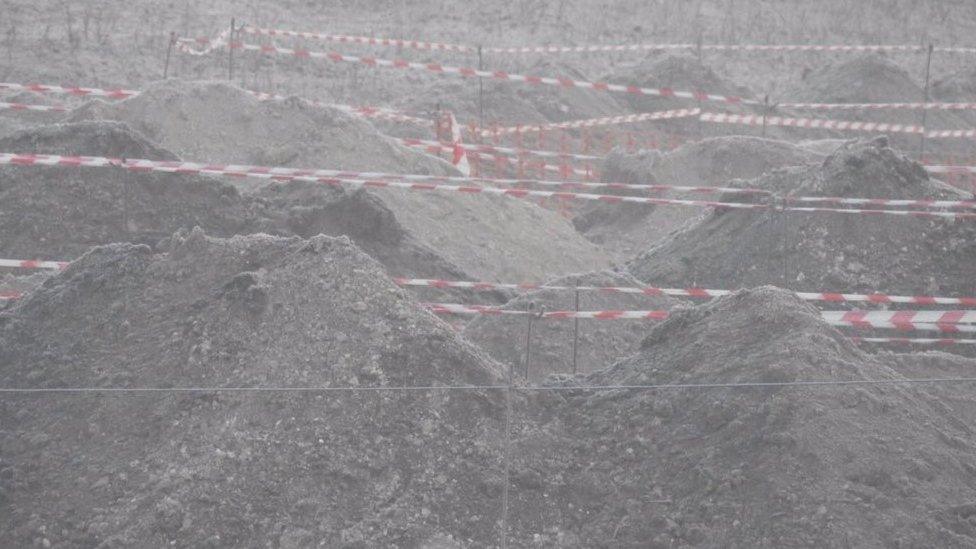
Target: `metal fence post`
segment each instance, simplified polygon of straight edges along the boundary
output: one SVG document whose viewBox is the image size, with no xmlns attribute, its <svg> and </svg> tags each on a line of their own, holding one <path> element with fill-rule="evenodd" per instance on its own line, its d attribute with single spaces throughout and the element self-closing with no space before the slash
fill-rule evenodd
<svg viewBox="0 0 976 549">
<path fill-rule="evenodd" d="M 164 70 L 164 74 L 163 78 L 166 79 L 168 76 L 168 72 L 170 64 L 172 49 L 175 44 L 176 38 L 175 31 L 171 31 L 165 59 Z"/>
<path fill-rule="evenodd" d="M 529 302 L 526 309 L 527 322 L 526 327 L 525 352 L 524 359 L 524 376 L 527 382 L 529 378 L 531 356 L 531 345 L 532 325 L 535 314 L 535 306 L 534 302 Z"/>
<path fill-rule="evenodd" d="M 579 318 L 574 316 L 574 324 L 573 328 L 574 332 L 573 339 L 572 355 L 573 375 L 576 375 L 578 371 L 578 336 Z M 574 311 L 579 313 L 580 307 L 580 299 L 579 280 L 577 279 L 574 283 Z"/>
<path fill-rule="evenodd" d="M 478 81 L 479 85 L 479 93 L 478 97 L 479 105 L 479 128 L 484 128 L 484 117 L 483 84 L 483 78 L 479 77 Z M 478 45 L 477 52 L 478 50 L 478 70 L 480 71 L 484 70 L 483 63 L 483 50 L 481 45 Z"/>
<path fill-rule="evenodd" d="M 762 122 L 762 137 L 765 138 L 767 134 L 767 117 L 769 110 L 769 96 L 767 93 L 764 98 L 764 104 Z"/>
<path fill-rule="evenodd" d="M 236 26 L 235 25 L 235 20 L 234 18 L 231 19 L 230 32 L 228 42 L 228 61 L 229 59 L 228 69 L 229 81 L 233 82 L 233 52 L 235 43 L 234 38 Z"/>
<path fill-rule="evenodd" d="M 924 163 L 927 127 L 926 129 L 927 119 L 927 114 L 928 110 L 927 105 L 929 101 L 930 77 L 930 71 L 932 56 L 934 50 L 934 46 L 931 42 L 928 46 L 927 53 L 925 71 L 924 94 L 923 98 L 926 105 L 922 110 L 922 116 L 919 161 Z"/>
</svg>

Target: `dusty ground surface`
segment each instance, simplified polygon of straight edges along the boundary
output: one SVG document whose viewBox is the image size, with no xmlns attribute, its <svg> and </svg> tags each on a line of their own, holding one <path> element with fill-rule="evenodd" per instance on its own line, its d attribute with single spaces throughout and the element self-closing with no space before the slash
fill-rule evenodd
<svg viewBox="0 0 976 549">
<path fill-rule="evenodd" d="M 583 294 L 580 309 L 670 309 L 669 321 L 580 321 L 577 377 L 572 371 L 573 321 L 534 322 L 529 379 L 524 380 L 525 317 L 434 318 L 419 303 L 433 301 L 572 309 L 573 293 L 398 289 L 389 276 L 569 284 L 734 288 L 772 284 L 790 289 L 976 296 L 976 233 L 972 221 L 817 213 L 741 212 L 581 203 L 570 210 L 507 198 L 331 187 L 299 182 L 258 185 L 243 180 L 92 169 L 0 167 L 0 258 L 78 259 L 60 274 L 13 269 L 0 273 L 0 291 L 23 291 L 24 298 L 0 303 L 0 388 L 83 390 L 4 393 L 0 411 L 0 545 L 51 547 L 499 547 L 580 547 L 975 547 L 973 432 L 976 404 L 969 381 L 904 384 L 905 378 L 968 378 L 976 371 L 974 360 L 942 352 L 892 353 L 893 347 L 857 347 L 787 291 L 764 286 L 709 303 L 647 296 Z M 0 150 L 433 174 L 457 174 L 448 163 L 399 145 L 388 136 L 430 137 L 429 129 L 358 118 L 304 101 L 395 107 L 426 119 L 447 108 L 463 123 L 528 124 L 698 106 L 693 102 L 504 82 L 465 80 L 421 72 L 236 52 L 194 58 L 174 53 L 162 81 L 169 36 L 214 36 L 231 23 L 491 46 L 654 43 L 892 43 L 972 46 L 976 9 L 964 3 L 891 1 L 513 2 L 338 2 L 155 3 L 112 0 L 79 3 L 0 1 L 0 81 L 145 89 L 129 101 L 0 92 L 0 101 L 68 106 L 69 114 L 0 110 Z M 611 147 L 625 143 L 624 129 L 674 152 L 616 150 L 598 170 L 605 181 L 762 187 L 783 194 L 885 198 L 969 198 L 924 174 L 914 137 L 856 143 L 864 134 L 707 124 L 682 120 L 524 138 L 526 148 Z M 688 89 L 786 101 L 922 101 L 926 55 L 682 50 L 552 55 L 486 53 L 480 62 L 487 70 Z M 475 67 L 478 55 L 251 37 L 248 42 Z M 931 97 L 943 101 L 976 101 L 971 55 L 935 53 L 931 67 Z M 917 111 L 778 111 L 784 115 L 918 123 Z M 927 161 L 973 164 L 971 140 L 928 142 Z M 968 129 L 976 118 L 956 111 L 929 113 L 929 127 Z M 703 102 L 705 110 L 758 115 L 764 108 Z M 285 101 L 259 102 L 246 89 L 290 96 Z M 690 196 L 730 201 L 742 196 Z"/>
<path fill-rule="evenodd" d="M 583 373 L 599 370 L 633 353 L 638 342 L 646 335 L 652 323 L 643 320 L 611 322 L 579 322 L 576 338 L 576 372 Z M 527 319 L 523 317 L 478 316 L 466 324 L 463 333 L 466 338 L 484 349 L 494 358 L 512 367 L 517 377 L 526 378 L 526 353 Z M 572 320 L 533 320 L 527 379 L 540 380 L 551 374 L 568 374 L 573 372 L 574 324 Z M 671 309 L 679 303 L 675 298 L 587 291 L 579 293 L 579 310 L 628 310 Z M 534 311 L 570 311 L 575 309 L 575 291 L 540 290 L 526 293 L 503 304 L 504 309 L 525 310 L 531 305 Z M 628 274 L 606 271 L 559 278 L 548 282 L 553 286 L 635 287 L 641 283 Z"/>
</svg>

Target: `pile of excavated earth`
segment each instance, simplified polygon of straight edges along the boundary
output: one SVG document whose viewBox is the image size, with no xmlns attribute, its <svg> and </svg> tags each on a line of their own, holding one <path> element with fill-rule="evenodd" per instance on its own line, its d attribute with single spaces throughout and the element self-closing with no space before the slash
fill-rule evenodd
<svg viewBox="0 0 976 549">
<path fill-rule="evenodd" d="M 392 275 L 463 276 L 496 280 L 525 279 L 599 269 L 609 265 L 605 254 L 575 231 L 570 223 L 557 214 L 520 200 L 455 193 L 360 189 L 297 181 L 227 180 L 180 175 L 133 173 L 115 169 L 10 168 L 0 168 L 7 182 L 0 190 L 4 203 L 15 204 L 24 215 L 8 219 L 0 252 L 72 259 L 94 244 L 122 241 L 150 243 L 180 228 L 199 226 L 221 236 L 261 232 L 308 237 L 319 234 L 346 235 L 389 268 Z M 220 84 L 168 82 L 116 104 L 89 103 L 72 114 L 78 122 L 22 131 L 0 141 L 2 151 L 142 158 L 353 170 L 364 170 L 447 175 L 456 173 L 450 165 L 404 147 L 383 136 L 364 121 L 327 107 L 316 107 L 295 99 L 280 102 L 259 101 L 243 91 Z M 188 199 L 183 188 L 188 185 L 208 199 Z M 68 222 L 51 215 L 54 207 Z M 163 145 L 149 145 L 150 138 Z"/>
<path fill-rule="evenodd" d="M 499 390 L 385 391 L 384 386 L 493 386 L 501 381 L 504 370 L 393 286 L 381 267 L 347 239 L 321 236 L 307 240 L 257 235 L 218 239 L 197 230 L 177 232 L 154 249 L 139 244 L 114 244 L 95 248 L 19 302 L 0 321 L 0 378 L 4 387 L 239 387 L 237 391 L 190 390 L 174 393 L 42 395 L 2 399 L 0 443 L 3 453 L 0 492 L 5 518 L 0 534 L 10 545 L 52 544 L 56 546 L 141 545 L 229 546 L 273 539 L 281 547 L 416 545 L 447 535 L 465 543 L 495 538 L 504 473 L 501 466 L 504 395 Z M 259 391 L 261 387 L 367 387 L 375 390 Z"/>
<path fill-rule="evenodd" d="M 65 270 L 0 272 L 0 292 L 23 292 L 23 298 L 0 301 L 0 389 L 0 414 L 0 545 L 16 547 L 236 546 L 303 547 L 690 547 L 694 546 L 969 547 L 976 545 L 976 446 L 972 384 L 907 382 L 973 377 L 976 359 L 937 351 L 902 353 L 858 347 L 794 291 L 976 296 L 976 225 L 970 219 L 579 202 L 570 219 L 533 201 L 471 193 L 411 191 L 322 183 L 129 170 L 119 165 L 94 168 L 0 165 L 0 258 L 71 260 Z M 0 151 L 446 176 L 461 174 L 451 163 L 399 142 L 390 135 L 426 135 L 294 97 L 266 100 L 230 84 L 172 79 L 144 86 L 143 93 L 123 101 L 71 100 L 68 114 L 0 112 Z M 690 119 L 660 123 L 664 129 L 708 137 L 672 151 L 613 152 L 600 169 L 604 182 L 763 188 L 788 207 L 798 196 L 962 200 L 970 196 L 934 179 L 899 149 L 914 151 L 915 137 L 848 141 L 849 134 L 705 125 Z M 480 98 L 476 83 L 431 74 L 282 59 L 280 67 L 320 84 L 312 96 L 327 102 L 377 103 L 417 112 L 454 111 L 461 120 L 551 122 L 694 106 L 694 102 L 485 81 Z M 790 101 L 919 101 L 922 92 L 904 70 L 882 58 L 867 56 L 812 71 L 791 92 Z M 605 82 L 756 97 L 692 57 L 652 54 L 638 63 L 605 66 Z M 393 277 L 545 283 L 551 286 L 712 288 L 738 291 L 706 303 L 658 295 L 574 290 L 494 291 L 398 287 Z M 429 302 L 494 305 L 507 311 L 668 310 L 667 320 L 563 320 L 506 314 L 438 318 L 424 307 Z M 514 73 L 596 80 L 593 62 L 525 60 L 502 67 Z M 971 101 L 972 74 L 962 72 L 934 83 L 932 96 L 942 100 Z M 660 193 L 653 197 L 774 203 L 767 195 Z M 832 118 L 911 121 L 917 112 L 830 112 Z M 209 75 L 211 59 L 181 60 L 180 75 Z M 967 127 L 964 115 L 932 112 L 932 126 Z M 763 107 L 705 103 L 707 111 L 757 114 Z M 37 103 L 58 101 L 14 94 L 2 99 Z M 246 60 L 255 80 L 269 61 Z"/>
<path fill-rule="evenodd" d="M 897 380 L 933 359 L 945 373 L 971 370 L 976 361 L 945 355 L 867 355 L 821 321 L 815 309 L 780 290 L 765 287 L 676 312 L 666 321 L 650 328 L 629 357 L 587 376 L 552 378 L 543 389 L 504 389 L 507 368 L 428 313 L 387 278 L 382 268 L 345 238 L 209 237 L 196 230 L 178 232 L 156 248 L 119 243 L 94 249 L 15 305 L 0 323 L 0 379 L 5 387 L 171 387 L 178 392 L 39 394 L 11 396 L 0 405 L 4 520 L 0 536 L 16 545 L 240 545 L 260 538 L 281 547 L 404 545 L 450 547 L 500 544 L 502 510 L 506 508 L 509 544 L 691 546 L 717 537 L 737 544 L 910 545 L 937 539 L 940 546 L 965 547 L 976 538 L 966 497 L 973 487 L 972 407 L 949 408 L 941 396 L 965 390 L 953 386 L 693 387 L 697 384 L 780 383 L 809 380 Z M 652 386 L 676 383 L 686 388 L 585 390 L 589 386 Z M 510 443 L 504 437 L 506 407 L 513 409 Z M 395 386 L 468 388 L 398 391 Z"/>
<path fill-rule="evenodd" d="M 976 541 L 970 493 L 975 485 L 971 387 L 946 385 L 856 385 L 865 380 L 897 381 L 908 376 L 933 376 L 927 365 L 936 363 L 942 376 L 969 376 L 976 361 L 938 353 L 907 355 L 867 355 L 821 321 L 816 310 L 782 290 L 767 287 L 744 292 L 679 312 L 651 330 L 633 356 L 581 379 L 553 380 L 561 391 L 538 392 L 523 411 L 514 433 L 513 514 L 516 531 L 538 532 L 541 545 L 651 547 L 709 546 L 717 540 L 729 546 L 909 547 L 916 546 L 971 547 Z M 854 383 L 847 386 L 779 387 L 775 384 L 829 379 Z M 655 389 L 583 390 L 589 386 L 678 386 Z M 737 383 L 768 382 L 768 387 L 736 387 Z"/>
<path fill-rule="evenodd" d="M 735 180 L 755 178 L 778 168 L 813 164 L 822 157 L 816 153 L 782 141 L 745 136 L 726 136 L 690 143 L 669 152 L 645 150 L 630 154 L 617 151 L 606 158 L 600 177 L 603 181 L 633 184 L 651 184 L 711 187 L 718 186 L 730 187 L 743 186 Z M 652 244 L 675 230 L 707 215 L 706 208 L 669 205 L 652 206 L 636 204 L 611 205 L 603 204 L 586 204 L 578 210 L 573 222 L 577 230 L 622 261 L 644 251 Z M 721 195 L 655 192 L 649 196 L 668 198 L 708 200 L 718 200 Z M 764 200 L 763 195 L 749 195 L 751 200 Z"/>
<path fill-rule="evenodd" d="M 812 70 L 791 88 L 782 92 L 789 102 L 806 103 L 922 103 L 925 99 L 925 90 L 906 70 L 887 58 L 873 54 L 859 56 Z M 935 110 L 924 113 L 920 110 L 892 109 L 835 110 L 781 109 L 784 116 L 837 119 L 854 121 L 883 122 L 916 126 L 924 124 L 928 130 L 963 129 L 970 127 L 972 122 L 955 111 Z M 969 142 L 958 139 L 931 139 L 926 141 L 925 148 L 929 153 L 957 153 L 969 150 Z M 902 150 L 916 152 L 921 147 L 920 136 L 896 132 L 889 135 L 892 144 Z M 830 136 L 827 132 L 815 130 L 801 130 L 808 136 L 817 137 Z"/>
<path fill-rule="evenodd" d="M 772 284 L 795 290 L 849 292 L 874 291 L 881 287 L 893 294 L 973 295 L 976 282 L 976 226 L 967 219 L 817 212 L 811 213 L 770 210 L 716 210 L 697 223 L 664 238 L 628 263 L 629 270 L 639 279 L 658 285 L 680 284 L 688 286 L 738 288 Z M 766 189 L 787 196 L 959 200 L 968 198 L 963 192 L 928 177 L 921 166 L 889 147 L 882 137 L 871 141 L 849 143 L 831 154 L 822 165 L 781 169 L 742 183 L 751 187 Z"/>
</svg>

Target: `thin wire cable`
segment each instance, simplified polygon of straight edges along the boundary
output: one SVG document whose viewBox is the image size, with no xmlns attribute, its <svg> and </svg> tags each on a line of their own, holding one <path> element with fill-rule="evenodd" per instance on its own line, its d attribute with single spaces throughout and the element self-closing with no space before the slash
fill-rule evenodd
<svg viewBox="0 0 976 549">
<path fill-rule="evenodd" d="M 348 386 L 334 387 L 323 386 L 315 387 L 159 387 L 67 387 L 45 388 L 0 388 L 0 394 L 28 394 L 51 393 L 55 394 L 86 393 L 184 393 L 207 392 L 339 392 L 370 391 L 423 391 L 446 390 L 506 390 L 509 385 L 469 385 L 465 386 L 381 386 L 359 387 Z M 726 382 L 704 383 L 590 385 L 562 386 L 527 385 L 513 387 L 521 390 L 532 391 L 573 391 L 689 389 L 797 387 L 923 384 L 960 383 L 976 383 L 976 377 L 952 377 L 946 378 L 840 380 L 807 380 L 776 382 Z"/>
</svg>

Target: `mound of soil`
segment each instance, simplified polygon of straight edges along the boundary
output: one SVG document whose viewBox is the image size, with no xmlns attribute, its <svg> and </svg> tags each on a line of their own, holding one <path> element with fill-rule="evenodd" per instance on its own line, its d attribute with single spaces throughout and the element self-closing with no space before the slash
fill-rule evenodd
<svg viewBox="0 0 976 549">
<path fill-rule="evenodd" d="M 40 124 L 56 122 L 64 118 L 66 113 L 54 111 L 35 111 L 0 109 L 0 138 L 9 135 L 19 130 Z M 0 102 L 29 104 L 30 105 L 49 105 L 56 104 L 50 97 L 28 92 L 18 92 L 10 93 L 6 90 L 0 89 Z"/>
<path fill-rule="evenodd" d="M 826 65 L 812 71 L 792 89 L 784 92 L 783 96 L 788 102 L 852 103 L 923 102 L 924 90 L 903 68 L 886 58 L 876 54 L 871 54 L 851 58 L 839 63 Z M 782 114 L 806 117 L 883 122 L 917 125 L 922 123 L 921 110 L 883 109 L 881 110 L 820 111 L 800 110 Z M 930 129 L 967 129 L 971 123 L 952 111 L 930 111 L 926 116 L 926 127 Z M 926 150 L 946 153 L 966 150 L 968 145 L 963 139 L 933 139 L 926 142 Z M 894 145 L 907 151 L 917 151 L 920 145 L 920 136 L 892 133 L 889 137 Z M 808 137 L 824 133 L 804 129 Z M 849 131 L 844 135 L 854 135 Z"/>
<path fill-rule="evenodd" d="M 708 93 L 742 97 L 752 99 L 754 94 L 749 89 L 735 84 L 718 75 L 714 70 L 688 55 L 650 56 L 635 64 L 618 66 L 604 78 L 609 82 L 651 88 L 667 88 L 684 91 L 703 91 Z M 687 107 L 694 104 L 694 100 L 662 98 L 655 96 L 632 95 L 627 94 L 627 102 L 635 112 L 644 112 Z M 707 103 L 710 111 L 723 105 Z M 669 123 L 680 123 L 680 121 L 672 121 Z"/>
<path fill-rule="evenodd" d="M 246 91 L 225 83 L 166 80 L 150 86 L 137 96 L 114 103 L 92 101 L 72 112 L 71 120 L 106 119 L 123 121 L 152 140 L 186 160 L 208 162 L 395 172 L 400 173 L 430 173 L 442 175 L 454 172 L 450 166 L 395 143 L 380 134 L 366 121 L 330 107 L 316 106 L 294 97 L 279 101 L 260 100 Z"/>
<path fill-rule="evenodd" d="M 123 241 L 152 244 L 180 228 L 201 227 L 214 234 L 223 236 L 273 230 L 261 203 L 242 197 L 234 187 L 210 178 L 156 173 L 135 173 L 115 167 L 96 168 L 25 167 L 3 166 L 0 170 L 0 200 L 5 206 L 0 217 L 0 252 L 4 257 L 69 260 L 77 257 L 95 245 Z M 173 154 L 152 144 L 122 124 L 111 122 L 87 122 L 40 127 L 22 131 L 0 140 L 0 150 L 6 152 L 144 158 L 159 160 L 175 160 Z"/>
<path fill-rule="evenodd" d="M 690 92 L 701 91 L 711 94 L 730 96 L 762 101 L 762 94 L 737 84 L 719 74 L 711 67 L 700 62 L 690 55 L 666 55 L 648 57 L 636 64 L 619 66 L 605 78 L 610 82 L 661 89 L 666 88 Z M 763 134 L 762 127 L 731 124 L 700 122 L 693 118 L 653 121 L 653 128 L 672 134 L 683 135 L 687 138 L 699 140 L 711 136 L 742 135 L 755 135 L 774 139 L 793 140 L 809 137 L 811 133 L 791 128 L 768 126 Z M 762 114 L 767 108 L 762 105 L 748 105 L 709 101 L 698 102 L 690 99 L 676 99 L 638 95 L 627 95 L 627 101 L 633 110 L 641 112 L 687 108 L 699 106 L 706 112 L 720 112 L 740 114 Z M 822 135 L 834 135 L 823 131 Z"/>
<path fill-rule="evenodd" d="M 125 241 L 152 245 L 177 229 L 199 226 L 219 236 L 260 232 L 308 237 L 320 234 L 347 235 L 388 268 L 391 275 L 456 278 L 529 279 L 545 277 L 550 272 L 571 272 L 607 265 L 603 253 L 579 236 L 563 218 L 532 204 L 510 199 L 386 191 L 373 192 L 305 183 L 271 186 L 257 195 L 242 193 L 219 178 L 128 171 L 112 168 L 1 167 L 0 195 L 17 215 L 0 216 L 0 253 L 13 258 L 73 259 L 94 245 Z M 51 126 L 22 132 L 0 141 L 2 151 L 176 160 L 175 154 L 154 145 L 121 123 L 100 121 Z"/>
<path fill-rule="evenodd" d="M 628 105 L 619 99 L 619 95 L 579 88 L 565 89 L 542 85 L 537 86 L 491 80 L 485 80 L 480 91 L 478 86 L 469 81 L 451 79 L 432 82 L 429 89 L 422 93 L 406 94 L 394 100 L 399 109 L 420 112 L 435 112 L 439 109 L 453 112 L 462 123 L 473 122 L 478 123 L 483 111 L 484 126 L 489 127 L 496 123 L 503 126 L 511 126 L 521 124 L 538 124 L 625 114 L 630 111 Z M 563 60 L 541 59 L 528 66 L 511 67 L 512 72 L 536 76 L 557 77 L 588 81 L 593 79 Z"/>
<path fill-rule="evenodd" d="M 287 239 L 260 235 L 217 240 L 197 231 L 176 233 L 156 255 L 146 246 L 119 244 L 95 248 L 0 317 L 0 383 L 5 387 L 375 387 L 364 391 L 213 391 L 57 395 L 5 399 L 0 406 L 4 517 L 0 537 L 13 545 L 121 546 L 145 544 L 191 546 L 249 545 L 260 539 L 280 547 L 423 545 L 430 539 L 478 540 L 482 543 L 497 539 L 502 475 L 499 462 L 504 393 L 490 389 L 385 391 L 384 386 L 497 385 L 502 369 L 395 288 L 376 263 L 344 238 Z"/>
<path fill-rule="evenodd" d="M 516 433 L 512 511 L 518 531 L 541 532 L 541 545 L 649 547 L 704 546 L 922 546 L 969 547 L 976 543 L 976 531 L 971 522 L 970 494 L 976 485 L 973 433 L 968 417 L 943 403 L 944 395 L 971 391 L 949 385 L 866 385 L 791 387 L 721 387 L 650 390 L 563 391 L 541 394 Z M 653 329 L 635 356 L 578 381 L 564 381 L 563 385 L 632 385 L 742 383 L 820 380 L 896 380 L 905 378 L 880 357 L 866 355 L 821 321 L 816 310 L 780 289 L 760 288 L 682 311 Z M 976 361 L 944 357 L 959 369 L 976 367 Z M 922 367 L 930 356 L 920 355 L 901 359 Z"/>
<path fill-rule="evenodd" d="M 715 211 L 699 223 L 666 238 L 628 264 L 631 271 L 638 279 L 657 285 L 682 285 L 732 289 L 772 283 L 795 290 L 853 292 L 877 290 L 900 294 L 972 295 L 976 278 L 976 225 L 970 220 L 958 220 L 819 212 L 737 211 Z M 957 200 L 965 197 L 961 192 L 928 178 L 922 167 L 888 147 L 884 138 L 866 142 L 850 143 L 827 158 L 821 167 L 784 169 L 744 183 L 797 196 L 832 196 L 869 198 L 940 199 Z"/>
<path fill-rule="evenodd" d="M 976 97 L 976 69 L 966 69 L 948 75 L 932 82 L 930 90 L 930 94 L 934 101 L 949 102 L 972 102 Z M 976 112 L 969 110 L 956 111 L 956 115 L 965 120 L 970 126 L 976 123 Z"/>
<path fill-rule="evenodd" d="M 781 167 L 807 165 L 820 160 L 822 156 L 781 141 L 745 136 L 725 136 L 688 144 L 669 152 L 649 151 L 628 154 L 617 151 L 608 156 L 604 163 L 601 176 L 602 180 L 638 184 L 669 184 L 691 186 L 736 186 L 735 179 L 751 179 Z M 650 206 L 634 204 L 615 205 L 596 204 L 583 207 L 573 221 L 575 228 L 618 260 L 626 260 L 645 250 L 652 244 L 671 232 L 703 217 L 706 209 L 677 206 Z M 715 199 L 717 195 L 678 193 L 655 193 L 660 197 L 688 199 Z"/>
<path fill-rule="evenodd" d="M 600 321 L 580 320 L 577 344 L 577 372 L 584 373 L 604 369 L 619 359 L 633 354 L 637 344 L 648 332 L 651 321 Z M 494 358 L 512 367 L 518 376 L 525 378 L 525 351 L 527 319 L 523 317 L 503 316 L 478 316 L 465 326 L 463 333 L 466 338 L 482 347 Z M 564 374 L 573 372 L 573 356 L 574 324 L 572 320 L 547 320 L 533 320 L 528 380 L 539 380 L 550 374 Z M 626 310 L 671 309 L 678 301 L 670 298 L 626 294 L 581 292 L 579 300 L 580 310 Z M 541 290 L 526 293 L 503 305 L 505 309 L 526 310 L 531 302 L 535 311 L 574 310 L 574 291 Z M 630 287 L 641 286 L 640 282 L 626 274 L 606 271 L 556 279 L 549 285 L 568 286 L 607 286 Z"/>
<path fill-rule="evenodd" d="M 491 280 L 532 279 L 606 267 L 606 255 L 575 232 L 570 224 L 557 214 L 527 202 L 498 198 L 465 196 L 458 193 L 423 193 L 393 190 L 363 191 L 330 189 L 322 185 L 296 182 L 285 185 L 234 181 L 274 207 L 276 223 L 305 238 L 321 233 L 348 234 L 366 251 L 391 268 L 391 274 L 432 276 L 450 269 L 453 277 L 464 271 L 469 276 Z M 91 103 L 78 115 L 124 119 L 184 157 L 221 162 L 444 175 L 457 173 L 449 164 L 394 143 L 365 122 L 333 109 L 314 107 L 296 98 L 281 102 L 260 101 L 242 90 L 224 84 L 165 81 L 135 97 L 115 104 Z M 434 251 L 447 263 L 457 267 L 430 264 Z M 400 249 L 406 241 L 417 253 L 407 255 Z"/>
</svg>

